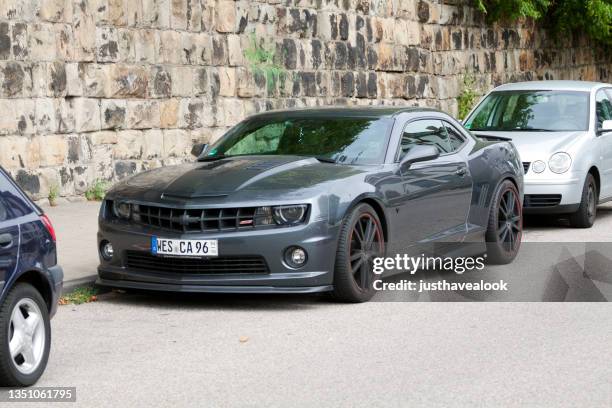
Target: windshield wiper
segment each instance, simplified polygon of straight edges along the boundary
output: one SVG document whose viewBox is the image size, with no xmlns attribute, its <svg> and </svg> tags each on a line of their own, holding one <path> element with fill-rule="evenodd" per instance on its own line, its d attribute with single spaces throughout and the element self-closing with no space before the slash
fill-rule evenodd
<svg viewBox="0 0 612 408">
<path fill-rule="evenodd" d="M 336 160 L 331 158 L 320 156 L 314 156 L 314 158 L 321 162 L 327 163 L 331 163 L 336 164 L 337 162 Z"/>
<path fill-rule="evenodd" d="M 198 162 L 215 161 L 217 160 L 226 158 L 228 156 L 221 154 L 212 156 L 207 156 L 198 159 Z"/>
</svg>

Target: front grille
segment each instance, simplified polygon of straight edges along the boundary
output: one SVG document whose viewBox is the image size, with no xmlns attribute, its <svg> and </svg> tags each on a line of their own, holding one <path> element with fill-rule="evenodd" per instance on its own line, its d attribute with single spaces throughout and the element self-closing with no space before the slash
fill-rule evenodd
<svg viewBox="0 0 612 408">
<path fill-rule="evenodd" d="M 255 225 L 255 214 L 257 207 L 230 208 L 216 209 L 180 209 L 143 205 L 134 205 L 134 220 L 143 224 L 179 232 L 209 232 L 253 229 Z"/>
<path fill-rule="evenodd" d="M 523 162 L 524 173 L 527 174 L 528 171 L 530 167 L 530 165 L 532 163 L 528 162 Z"/>
<path fill-rule="evenodd" d="M 131 269 L 158 272 L 196 274 L 265 274 L 269 273 L 268 267 L 263 257 L 259 256 L 229 256 L 206 258 L 185 258 L 163 257 L 155 256 L 147 252 L 135 251 L 127 251 L 125 260 L 127 267 Z"/>
<path fill-rule="evenodd" d="M 525 195 L 524 200 L 524 206 L 525 208 L 529 207 L 533 208 L 550 207 L 559 205 L 561 201 L 562 196 L 557 194 L 558 195 Z"/>
</svg>

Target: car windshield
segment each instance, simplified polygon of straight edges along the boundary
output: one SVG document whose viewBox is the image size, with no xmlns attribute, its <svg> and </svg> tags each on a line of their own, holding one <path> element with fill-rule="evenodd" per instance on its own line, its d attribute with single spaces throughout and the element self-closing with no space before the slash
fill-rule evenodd
<svg viewBox="0 0 612 408">
<path fill-rule="evenodd" d="M 502 91 L 490 93 L 465 122 L 465 127 L 473 131 L 583 131 L 588 129 L 589 93 L 573 91 Z"/>
<path fill-rule="evenodd" d="M 292 155 L 314 157 L 322 161 L 343 164 L 379 164 L 383 162 L 387 148 L 392 120 L 388 118 L 368 118 L 356 117 L 334 118 L 310 117 L 306 118 L 281 118 L 275 119 L 257 118 L 243 122 L 233 129 L 210 149 L 208 153 L 202 160 L 209 160 L 221 157 L 252 155 Z"/>
</svg>

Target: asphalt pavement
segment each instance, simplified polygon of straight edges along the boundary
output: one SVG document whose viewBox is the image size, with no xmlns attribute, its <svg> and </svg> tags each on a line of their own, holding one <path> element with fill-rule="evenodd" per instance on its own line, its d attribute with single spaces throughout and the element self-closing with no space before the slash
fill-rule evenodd
<svg viewBox="0 0 612 408">
<path fill-rule="evenodd" d="M 53 346 L 48 368 L 37 386 L 76 386 L 78 406 L 255 406 L 465 406 L 608 407 L 612 405 L 612 310 L 609 303 L 484 303 L 374 302 L 352 305 L 334 303 L 320 296 L 189 295 L 113 292 L 100 295 L 97 302 L 81 305 L 61 306 L 53 322 Z M 98 203 L 75 203 L 47 209 L 57 229 L 61 263 L 65 266 L 67 279 L 80 279 L 96 273 L 95 238 Z M 539 217 L 529 220 L 524 237 L 526 241 L 612 241 L 612 207 L 605 206 L 593 230 L 568 229 L 562 222 Z"/>
</svg>

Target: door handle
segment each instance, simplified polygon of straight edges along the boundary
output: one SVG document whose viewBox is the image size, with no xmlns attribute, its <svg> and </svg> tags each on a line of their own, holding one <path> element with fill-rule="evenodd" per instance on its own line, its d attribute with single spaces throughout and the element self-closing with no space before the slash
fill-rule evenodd
<svg viewBox="0 0 612 408">
<path fill-rule="evenodd" d="M 13 238 L 12 234 L 8 233 L 4 233 L 6 234 L 0 234 L 0 247 L 5 249 L 11 247 L 13 243 Z"/>
<path fill-rule="evenodd" d="M 455 174 L 462 177 L 466 175 L 467 171 L 466 168 L 463 167 L 456 170 Z"/>
</svg>

